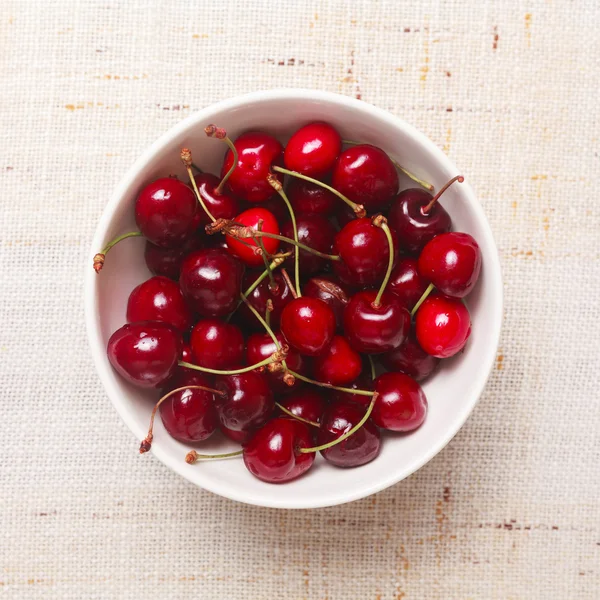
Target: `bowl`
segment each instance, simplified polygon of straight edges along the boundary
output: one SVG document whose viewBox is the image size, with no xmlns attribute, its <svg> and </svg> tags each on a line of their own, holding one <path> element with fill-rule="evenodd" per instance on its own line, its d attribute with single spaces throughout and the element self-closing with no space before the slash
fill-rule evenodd
<svg viewBox="0 0 600 600">
<path fill-rule="evenodd" d="M 186 175 L 179 158 L 180 148 L 187 146 L 192 150 L 195 163 L 208 171 L 218 173 L 224 153 L 221 141 L 205 137 L 203 129 L 210 122 L 226 128 L 230 136 L 235 137 L 245 130 L 258 129 L 273 133 L 284 142 L 299 126 L 314 120 L 324 120 L 336 127 L 344 138 L 373 144 L 382 148 L 409 170 L 439 188 L 459 171 L 431 140 L 398 117 L 364 102 L 331 93 L 312 90 L 285 89 L 248 94 L 214 104 L 188 117 L 154 142 L 133 165 L 118 186 L 104 211 L 95 234 L 85 275 L 85 297 L 86 321 L 93 359 L 104 387 L 121 417 L 139 440 L 145 438 L 151 409 L 158 395 L 135 388 L 120 378 L 110 366 L 105 351 L 111 333 L 125 323 L 126 301 L 132 289 L 150 276 L 143 259 L 144 241 L 140 238 L 127 239 L 112 250 L 101 273 L 97 276 L 92 268 L 92 258 L 113 236 L 135 229 L 134 203 L 140 188 L 154 179 L 167 174 Z M 380 456 L 369 464 L 353 469 L 341 469 L 328 464 L 319 455 L 311 471 L 297 480 L 279 485 L 264 483 L 252 476 L 239 458 L 186 465 L 184 458 L 189 448 L 171 438 L 157 418 L 152 449 L 155 456 L 175 472 L 202 488 L 231 499 L 260 506 L 283 508 L 314 508 L 340 504 L 369 496 L 402 480 L 433 458 L 451 439 L 465 422 L 480 397 L 495 359 L 502 319 L 502 284 L 498 253 L 487 219 L 470 186 L 465 184 L 452 186 L 444 196 L 444 206 L 451 215 L 455 230 L 471 233 L 480 245 L 483 266 L 479 282 L 467 300 L 472 319 L 472 334 L 464 352 L 442 363 L 441 368 L 422 385 L 430 403 L 426 422 L 418 430 L 406 435 L 385 433 Z M 202 445 L 203 452 L 214 453 L 235 449 L 235 443 L 214 435 Z M 401 188 L 414 187 L 410 180 L 401 175 Z"/>
</svg>

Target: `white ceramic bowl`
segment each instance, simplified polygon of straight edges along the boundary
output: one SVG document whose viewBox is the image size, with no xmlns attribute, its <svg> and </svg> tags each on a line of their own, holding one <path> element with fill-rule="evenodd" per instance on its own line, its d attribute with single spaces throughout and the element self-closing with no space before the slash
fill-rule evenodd
<svg viewBox="0 0 600 600">
<path fill-rule="evenodd" d="M 204 136 L 203 129 L 210 122 L 226 128 L 232 138 L 248 129 L 259 129 L 274 133 L 284 141 L 297 127 L 314 120 L 324 120 L 336 127 L 345 138 L 371 143 L 383 148 L 409 170 L 438 187 L 459 172 L 449 159 L 424 135 L 397 117 L 366 103 L 335 94 L 311 90 L 285 89 L 250 94 L 217 103 L 192 115 L 174 127 L 150 146 L 134 164 L 116 189 L 103 214 L 96 232 L 86 269 L 85 305 L 87 327 L 93 358 L 103 384 L 120 415 L 138 439 L 144 439 L 155 394 L 138 390 L 125 382 L 112 370 L 106 355 L 106 346 L 111 333 L 124 324 L 127 298 L 133 288 L 150 276 L 143 259 L 144 242 L 140 239 L 129 239 L 115 247 L 108 256 L 103 271 L 97 276 L 92 269 L 92 256 L 117 234 L 134 229 L 134 201 L 140 189 L 155 178 L 173 173 L 186 177 L 179 158 L 180 147 L 191 147 L 195 162 L 205 170 L 218 173 L 224 152 L 221 142 Z M 240 459 L 206 462 L 190 466 L 183 461 L 188 448 L 169 437 L 159 421 L 156 427 L 152 452 L 166 465 L 198 486 L 232 499 L 256 505 L 285 508 L 311 508 L 335 505 L 365 497 L 404 479 L 435 456 L 459 430 L 478 401 L 494 362 L 500 333 L 502 313 L 502 285 L 498 254 L 488 222 L 468 183 L 452 186 L 445 194 L 443 204 L 451 215 L 455 230 L 471 233 L 478 242 L 482 251 L 483 267 L 479 283 L 467 300 L 472 320 L 472 334 L 464 353 L 447 361 L 423 386 L 430 404 L 427 419 L 417 431 L 407 435 L 384 434 L 381 455 L 370 464 L 354 469 L 342 469 L 329 465 L 319 456 L 308 473 L 297 480 L 281 485 L 264 484 L 249 473 Z M 208 440 L 202 450 L 208 453 L 234 449 L 234 443 L 218 437 Z M 402 187 L 414 187 L 407 178 L 401 177 Z"/>
</svg>

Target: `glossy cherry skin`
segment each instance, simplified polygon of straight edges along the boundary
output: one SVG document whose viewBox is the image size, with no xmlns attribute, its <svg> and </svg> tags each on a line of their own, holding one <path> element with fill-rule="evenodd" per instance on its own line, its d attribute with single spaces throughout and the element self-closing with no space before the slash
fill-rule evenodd
<svg viewBox="0 0 600 600">
<path fill-rule="evenodd" d="M 390 372 L 381 374 L 375 381 L 375 390 L 378 394 L 371 416 L 372 420 L 379 427 L 398 432 L 407 432 L 416 429 L 424 422 L 427 412 L 427 399 L 420 385 L 408 375 L 401 373 Z"/>
<path fill-rule="evenodd" d="M 343 194 L 352 201 L 362 205 L 368 210 L 377 210 L 386 206 L 398 191 L 399 181 L 396 169 L 387 154 L 377 147 L 366 144 L 360 144 L 349 148 L 341 153 L 334 167 L 332 178 L 333 187 Z"/>
<path fill-rule="evenodd" d="M 357 467 L 368 463 L 378 456 L 381 446 L 381 436 L 379 430 L 374 424 L 372 420 L 368 419 L 359 430 L 343 441 L 327 449 L 321 451 L 322 456 L 329 462 L 340 467 Z M 317 444 L 322 445 L 340 437 L 358 423 L 364 415 L 365 409 L 355 404 L 334 401 L 326 410 L 321 419 L 321 425 L 317 437 Z"/>
<path fill-rule="evenodd" d="M 281 330 L 289 345 L 302 354 L 315 357 L 325 351 L 332 342 L 336 326 L 334 313 L 327 303 L 315 298 L 301 297 L 293 300 L 285 306 L 281 316 Z"/>
<path fill-rule="evenodd" d="M 283 406 L 295 415 L 316 423 L 320 422 L 323 413 L 327 405 L 323 395 L 311 388 L 303 388 L 286 397 L 279 402 Z"/>
<path fill-rule="evenodd" d="M 332 397 L 336 400 L 345 403 L 351 402 L 367 408 L 371 401 L 371 396 L 350 393 L 337 390 L 331 390 Z M 370 391 L 374 391 L 374 383 L 370 373 L 362 372 L 356 380 L 343 387 L 345 387 L 357 390 Z"/>
<path fill-rule="evenodd" d="M 239 431 L 254 429 L 263 425 L 268 419 L 274 408 L 274 399 L 266 375 L 257 371 L 252 371 L 244 373 L 217 377 L 215 388 L 225 394 L 215 396 L 216 406 L 221 424 L 229 429 Z"/>
<path fill-rule="evenodd" d="M 333 213 L 338 205 L 343 204 L 334 194 L 325 188 L 311 182 L 296 178 L 291 178 L 287 191 L 288 198 L 296 214 L 319 214 L 323 216 L 328 216 Z"/>
<path fill-rule="evenodd" d="M 465 233 L 451 232 L 435 236 L 423 249 L 418 260 L 418 266 L 419 274 L 426 280 L 434 284 L 441 293 L 451 297 L 462 298 L 471 292 L 477 281 L 481 270 L 481 254 L 478 244 L 472 236 Z"/>
<path fill-rule="evenodd" d="M 405 308 L 411 311 L 426 290 L 428 283 L 419 275 L 417 267 L 417 260 L 409 257 L 404 257 L 399 259 L 392 272 L 388 285 L 387 290 L 393 293 L 400 301 Z"/>
<path fill-rule="evenodd" d="M 409 254 L 415 255 L 419 253 L 427 243 L 436 236 L 449 231 L 451 227 L 451 218 L 438 200 L 433 206 L 428 213 L 424 214 L 423 210 L 434 197 L 422 188 L 411 188 L 401 192 L 392 202 L 388 215 L 388 223 L 390 227 L 396 234 L 400 245 L 400 249 Z"/>
<path fill-rule="evenodd" d="M 356 293 L 350 300 L 344 311 L 344 332 L 352 348 L 358 352 L 370 354 L 377 354 L 389 351 L 401 345 L 406 338 L 410 328 L 410 315 L 407 309 L 403 307 L 399 299 L 393 293 L 384 291 L 378 305 L 374 304 L 377 294 L 377 290 L 368 290 Z"/>
<path fill-rule="evenodd" d="M 220 183 L 220 179 L 211 173 L 198 173 L 194 177 L 198 190 L 206 207 L 215 218 L 233 219 L 240 213 L 240 203 L 238 199 L 230 193 L 226 186 L 219 193 L 215 192 Z M 199 219 L 199 223 L 205 225 L 210 223 L 211 221 L 207 214 L 201 206 L 198 207 Z"/>
<path fill-rule="evenodd" d="M 461 300 L 450 298 L 440 295 L 434 295 L 427 298 L 418 310 L 415 317 L 415 326 L 417 340 L 422 349 L 430 355 L 440 358 L 449 358 L 462 350 L 466 344 L 471 332 L 470 316 L 467 308 Z"/>
<path fill-rule="evenodd" d="M 175 248 L 165 248 L 155 245 L 148 241 L 145 246 L 144 257 L 147 267 L 153 275 L 160 275 L 175 280 L 179 279 L 181 265 L 185 257 L 190 253 L 203 247 L 205 242 L 203 237 L 197 233 L 187 240 L 182 246 Z"/>
<path fill-rule="evenodd" d="M 174 374 L 182 348 L 182 339 L 181 334 L 176 328 L 169 324 L 160 322 L 148 321 L 144 322 L 126 324 L 113 333 L 108 341 L 107 354 L 110 362 L 114 369 L 124 378 L 138 387 L 149 388 L 159 387 Z"/>
<path fill-rule="evenodd" d="M 221 424 L 220 427 L 221 432 L 228 438 L 239 444 L 243 446 L 253 437 L 257 430 L 253 429 L 245 431 L 238 431 L 232 430 L 227 428 Z"/>
<path fill-rule="evenodd" d="M 340 153 L 342 144 L 341 137 L 335 128 L 325 122 L 314 122 L 302 127 L 293 134 L 286 146 L 284 154 L 284 162 L 287 169 L 298 172 L 311 177 L 316 178 L 324 175 L 332 169 Z"/>
<path fill-rule="evenodd" d="M 194 327 L 191 334 L 190 343 L 195 364 L 212 369 L 227 370 L 238 368 L 243 364 L 244 354 L 244 340 L 241 330 L 235 325 L 216 319 L 205 319 L 198 322 Z"/>
<path fill-rule="evenodd" d="M 313 374 L 316 380 L 338 386 L 344 386 L 355 380 L 360 374 L 362 370 L 362 361 L 360 356 L 350 345 L 345 337 L 336 335 L 327 349 L 314 359 L 313 368 Z"/>
<path fill-rule="evenodd" d="M 299 241 L 304 244 L 316 250 L 326 254 L 331 254 L 335 235 L 337 231 L 334 225 L 325 216 L 313 214 L 302 214 L 296 216 L 296 221 Z M 299 251 L 300 271 L 302 276 L 312 275 L 324 269 L 327 265 L 328 261 L 304 250 Z M 291 219 L 282 225 L 282 234 L 290 239 L 294 237 Z M 294 263 L 294 255 L 287 259 L 286 264 L 290 269 Z M 286 251 L 294 249 L 290 244 L 284 244 Z"/>
<path fill-rule="evenodd" d="M 259 222 L 262 221 L 262 231 L 273 234 L 280 234 L 279 225 L 273 214 L 269 211 L 261 207 L 256 207 L 247 210 L 235 217 L 235 221 L 247 227 L 257 230 Z M 252 237 L 237 239 L 230 235 L 226 235 L 227 246 L 231 254 L 238 258 L 247 265 L 251 267 L 256 267 L 264 264 L 263 257 L 253 250 L 259 247 Z M 261 240 L 268 254 L 274 254 L 277 250 L 279 246 L 279 240 L 262 236 Z"/>
<path fill-rule="evenodd" d="M 244 447 L 243 458 L 245 465 L 252 474 L 263 481 L 270 483 L 282 483 L 295 479 L 307 471 L 313 464 L 315 457 L 315 453 L 301 453 L 297 449 L 312 447 L 313 440 L 309 426 L 297 420 L 281 417 L 272 420 L 260 429 Z"/>
<path fill-rule="evenodd" d="M 152 243 L 159 246 L 169 248 L 180 246 L 193 234 L 197 226 L 196 215 L 198 208 L 198 202 L 192 190 L 185 184 L 174 178 L 167 177 L 156 180 L 143 188 L 136 199 L 135 208 L 135 217 L 137 225 L 144 236 Z"/>
<path fill-rule="evenodd" d="M 389 371 L 396 371 L 404 373 L 410 376 L 417 381 L 421 381 L 430 375 L 435 369 L 439 363 L 439 359 L 426 353 L 420 346 L 417 341 L 415 334 L 412 331 L 402 345 L 395 349 L 378 357 L 382 365 Z"/>
<path fill-rule="evenodd" d="M 136 287 L 130 294 L 127 305 L 127 322 L 159 321 L 171 324 L 182 332 L 186 332 L 193 325 L 193 315 L 186 302 L 177 283 L 167 277 L 159 276 L 154 276 Z"/>
<path fill-rule="evenodd" d="M 184 296 L 192 308 L 201 315 L 206 317 L 223 316 L 232 311 L 238 303 L 241 291 L 241 283 L 244 270 L 243 264 L 223 249 L 215 248 L 199 250 L 187 256 L 182 265 L 179 283 Z"/>
<path fill-rule="evenodd" d="M 274 137 L 262 132 L 246 132 L 238 137 L 234 143 L 239 155 L 236 167 L 226 184 L 236 195 L 249 202 L 255 203 L 265 201 L 275 193 L 267 178 L 271 172 L 271 165 L 281 166 L 283 162 L 283 147 Z M 221 172 L 221 178 L 228 172 L 233 163 L 233 154 L 229 149 L 226 154 Z M 275 173 L 273 174 L 281 181 L 281 176 Z"/>
<path fill-rule="evenodd" d="M 325 275 L 319 275 L 308 280 L 303 287 L 303 294 L 308 297 L 317 298 L 327 303 L 333 311 L 336 319 L 337 328 L 341 329 L 343 325 L 342 321 L 344 308 L 348 304 L 349 298 L 349 290 L 347 286 L 343 284 L 333 277 Z"/>
</svg>

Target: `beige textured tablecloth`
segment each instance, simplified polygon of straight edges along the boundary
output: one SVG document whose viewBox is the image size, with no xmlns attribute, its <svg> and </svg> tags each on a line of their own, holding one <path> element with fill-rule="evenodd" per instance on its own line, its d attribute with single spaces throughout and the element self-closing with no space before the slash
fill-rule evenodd
<svg viewBox="0 0 600 600">
<path fill-rule="evenodd" d="M 298 1 L 30 1 L 3 0 L 0 12 L 0 596 L 9 598 L 356 599 L 597 599 L 600 595 L 599 431 L 600 161 L 600 5 L 594 1 Z M 121 422 L 100 385 L 90 358 L 83 324 L 82 275 L 94 227 L 113 188 L 135 158 L 154 139 L 191 112 L 217 100 L 248 91 L 286 86 L 313 87 L 358 97 L 397 114 L 424 131 L 458 164 L 480 196 L 499 244 L 505 280 L 505 324 L 495 369 L 478 407 L 452 443 L 429 464 L 407 480 L 371 498 L 340 507 L 311 511 L 276 511 L 237 504 L 191 486 L 152 458 L 138 456 L 136 440 Z"/>
</svg>

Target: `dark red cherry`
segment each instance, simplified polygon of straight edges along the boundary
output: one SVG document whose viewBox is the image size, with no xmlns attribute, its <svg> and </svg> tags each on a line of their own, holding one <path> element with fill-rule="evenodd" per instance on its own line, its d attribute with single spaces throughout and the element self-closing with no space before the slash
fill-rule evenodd
<svg viewBox="0 0 600 600">
<path fill-rule="evenodd" d="M 313 464 L 315 457 L 315 453 L 300 453 L 299 448 L 312 448 L 312 438 L 309 426 L 297 420 L 289 418 L 275 418 L 261 428 L 244 447 L 243 458 L 245 465 L 252 474 L 263 481 L 271 483 L 282 483 L 297 478 L 308 470 Z"/>
<path fill-rule="evenodd" d="M 140 387 L 149 388 L 159 387 L 175 373 L 182 348 L 182 342 L 181 333 L 174 327 L 166 323 L 151 321 L 126 324 L 113 333 L 108 342 L 107 353 L 110 362 L 114 369 L 124 378 L 131 383 Z"/>
<path fill-rule="evenodd" d="M 336 210 L 335 215 L 336 220 L 340 229 L 352 221 L 356 219 L 356 213 L 346 203 L 340 202 Z"/>
<path fill-rule="evenodd" d="M 283 147 L 274 137 L 262 132 L 246 132 L 238 137 L 234 143 L 239 155 L 237 166 L 228 180 L 227 184 L 233 193 L 250 202 L 262 202 L 273 196 L 274 190 L 267 179 L 271 171 L 271 165 L 281 166 L 283 162 Z M 228 172 L 233 163 L 233 153 L 228 149 L 221 172 L 221 178 Z M 281 176 L 275 173 L 276 177 L 281 181 Z"/>
<path fill-rule="evenodd" d="M 351 347 L 346 338 L 336 335 L 327 349 L 314 359 L 313 368 L 313 373 L 316 380 L 338 386 L 343 386 L 352 382 L 359 376 L 362 370 L 362 361 L 360 355 Z"/>
<path fill-rule="evenodd" d="M 190 342 L 194 359 L 194 364 L 212 369 L 227 370 L 238 368 L 243 364 L 244 352 L 244 340 L 241 330 L 235 325 L 223 322 L 217 319 L 205 319 L 198 322 L 192 330 Z"/>
<path fill-rule="evenodd" d="M 241 291 L 241 283 L 244 270 L 243 264 L 223 249 L 211 248 L 196 251 L 186 257 L 181 267 L 180 286 L 184 296 L 192 308 L 201 315 L 206 317 L 223 316 L 230 312 L 237 306 Z"/>
<path fill-rule="evenodd" d="M 367 290 L 355 294 L 350 300 L 344 311 L 344 331 L 348 341 L 354 350 L 362 353 L 375 354 L 386 352 L 399 346 L 405 340 L 410 328 L 410 315 L 407 309 L 403 307 L 399 299 L 390 292 L 384 292 L 378 305 L 375 305 L 377 290 Z"/>
<path fill-rule="evenodd" d="M 303 287 L 303 292 L 305 296 L 319 299 L 327 303 L 333 311 L 335 316 L 337 326 L 338 330 L 342 328 L 343 311 L 349 300 L 349 288 L 331 276 L 322 275 L 309 279 Z"/>
<path fill-rule="evenodd" d="M 182 332 L 186 332 L 193 325 L 193 315 L 186 302 L 177 283 L 167 277 L 159 276 L 154 276 L 136 287 L 130 294 L 127 305 L 127 322 L 154 321 L 159 321 L 171 324 Z"/>
<path fill-rule="evenodd" d="M 187 240 L 182 246 L 175 248 L 164 248 L 155 245 L 147 241 L 145 246 L 144 257 L 147 267 L 153 275 L 160 275 L 176 280 L 179 278 L 181 265 L 185 257 L 190 253 L 203 247 L 205 238 L 196 233 Z"/>
<path fill-rule="evenodd" d="M 167 177 L 156 180 L 143 188 L 136 199 L 135 208 L 135 217 L 137 225 L 142 233 L 149 241 L 158 246 L 170 248 L 180 246 L 194 233 L 197 225 L 195 219 L 198 208 L 198 203 L 193 191 L 185 184 L 174 178 Z"/>
<path fill-rule="evenodd" d="M 238 215 L 235 219 L 236 223 L 257 230 L 260 221 L 262 221 L 262 231 L 269 233 L 278 235 L 280 232 L 278 223 L 273 214 L 269 211 L 261 207 L 256 207 L 247 210 Z M 238 258 L 247 265 L 251 267 L 256 267 L 264 264 L 264 258 L 254 250 L 259 247 L 253 238 L 250 237 L 238 239 L 229 235 L 225 235 L 230 253 Z M 261 240 L 268 254 L 273 254 L 277 251 L 279 244 L 279 240 L 262 236 Z"/>
<path fill-rule="evenodd" d="M 479 277 L 481 266 L 481 253 L 478 245 L 473 237 L 465 233 L 452 232 L 439 235 L 434 238 L 424 247 L 418 260 L 418 269 L 421 276 L 426 280 L 432 283 L 442 293 L 450 297 L 462 298 L 471 292 Z"/>
<path fill-rule="evenodd" d="M 343 194 L 352 201 L 362 205 L 368 210 L 377 210 L 386 206 L 398 192 L 399 180 L 395 166 L 385 152 L 374 146 L 366 144 L 361 144 L 349 148 L 341 153 L 334 167 L 332 179 L 333 187 Z"/>
<path fill-rule="evenodd" d="M 369 418 L 356 432 L 343 441 L 327 449 L 321 451 L 322 456 L 329 462 L 340 467 L 355 467 L 366 464 L 378 456 L 381 446 L 381 436 L 379 430 Z M 322 445 L 340 437 L 358 423 L 364 415 L 364 409 L 355 404 L 334 401 L 326 410 L 322 417 L 321 424 L 317 438 L 317 444 Z"/>
<path fill-rule="evenodd" d="M 416 429 L 424 422 L 427 411 L 427 399 L 420 385 L 408 375 L 402 373 L 391 372 L 380 375 L 375 381 L 375 390 L 378 394 L 371 416 L 375 424 L 382 428 L 399 432 L 407 432 Z"/>
<path fill-rule="evenodd" d="M 215 219 L 233 219 L 240 213 L 240 203 L 237 198 L 230 193 L 226 186 L 217 193 L 216 191 L 220 183 L 220 179 L 214 175 L 209 173 L 198 173 L 194 177 L 199 192 L 205 205 Z M 200 205 L 198 209 L 200 224 L 206 225 L 211 222 L 209 217 Z"/>
<path fill-rule="evenodd" d="M 416 259 L 406 257 L 400 259 L 394 268 L 391 275 L 387 290 L 394 293 L 398 298 L 403 306 L 410 311 L 412 310 L 427 288 L 427 282 L 418 273 Z"/>
<path fill-rule="evenodd" d="M 324 175 L 332 169 L 341 150 L 342 140 L 336 129 L 324 122 L 314 122 L 302 127 L 293 134 L 286 146 L 284 154 L 284 160 L 286 168 L 314 178 Z"/>
<path fill-rule="evenodd" d="M 178 366 L 173 376 L 166 382 L 163 385 L 165 392 L 186 385 L 201 385 L 207 387 L 213 387 L 212 377 L 206 373 L 182 366 Z M 180 356 L 180 360 L 192 364 L 196 364 L 189 344 L 184 342 Z"/>
<path fill-rule="evenodd" d="M 383 367 L 390 371 L 396 371 L 404 373 L 410 376 L 416 380 L 421 381 L 430 375 L 435 369 L 439 363 L 439 359 L 426 353 L 420 346 L 417 341 L 414 331 L 412 331 L 402 345 L 395 349 L 378 357 Z"/>
<path fill-rule="evenodd" d="M 371 401 L 371 396 L 340 391 L 338 390 L 332 390 L 331 393 L 333 398 L 341 402 L 346 403 L 350 402 L 358 404 L 366 408 L 368 407 Z M 370 375 L 363 371 L 356 380 L 344 386 L 355 390 L 372 391 L 374 390 L 374 382 Z"/>
<path fill-rule="evenodd" d="M 289 210 L 279 194 L 274 194 L 272 197 L 260 203 L 260 207 L 272 213 L 278 223 L 282 223 L 287 220 L 290 216 Z"/>
<path fill-rule="evenodd" d="M 428 297 L 417 311 L 415 318 L 416 336 L 419 344 L 424 351 L 433 356 L 440 358 L 449 358 L 463 349 L 471 332 L 470 316 L 467 308 L 461 300 L 440 295 L 434 295 Z"/>
<path fill-rule="evenodd" d="M 327 404 L 322 394 L 310 388 L 304 388 L 291 394 L 280 401 L 280 404 L 295 415 L 315 423 L 319 422 Z"/>
<path fill-rule="evenodd" d="M 273 411 L 274 407 L 273 395 L 265 375 L 257 371 L 251 371 L 244 373 L 217 377 L 215 388 L 225 394 L 215 396 L 216 406 L 221 424 L 227 428 L 238 431 L 253 429 L 261 426 L 266 422 Z"/>
<path fill-rule="evenodd" d="M 239 444 L 243 446 L 253 437 L 257 430 L 253 429 L 245 431 L 240 431 L 232 430 L 227 428 L 221 424 L 220 427 L 221 432 L 228 438 Z"/>
<path fill-rule="evenodd" d="M 325 216 L 314 214 L 301 214 L 296 216 L 298 240 L 302 243 L 316 250 L 326 254 L 331 254 L 336 230 L 333 224 Z M 301 249 L 299 253 L 300 271 L 303 276 L 315 274 L 326 267 L 328 260 Z M 292 222 L 290 220 L 282 225 L 282 235 L 292 239 L 294 238 Z M 288 267 L 294 264 L 294 255 L 286 260 Z M 293 250 L 292 245 L 284 244 L 286 250 Z"/>
<path fill-rule="evenodd" d="M 288 198 L 296 214 L 319 214 L 324 216 L 328 216 L 332 214 L 338 205 L 348 206 L 344 203 L 340 202 L 334 194 L 325 188 L 311 182 L 296 178 L 291 178 L 287 191 Z M 350 210 L 354 219 L 354 213 Z"/>
<path fill-rule="evenodd" d="M 290 346 L 302 354 L 310 356 L 315 356 L 325 351 L 332 341 L 335 331 L 335 316 L 328 304 L 319 299 L 307 297 L 301 297 L 293 300 L 285 306 L 281 316 L 281 330 Z"/>
</svg>

